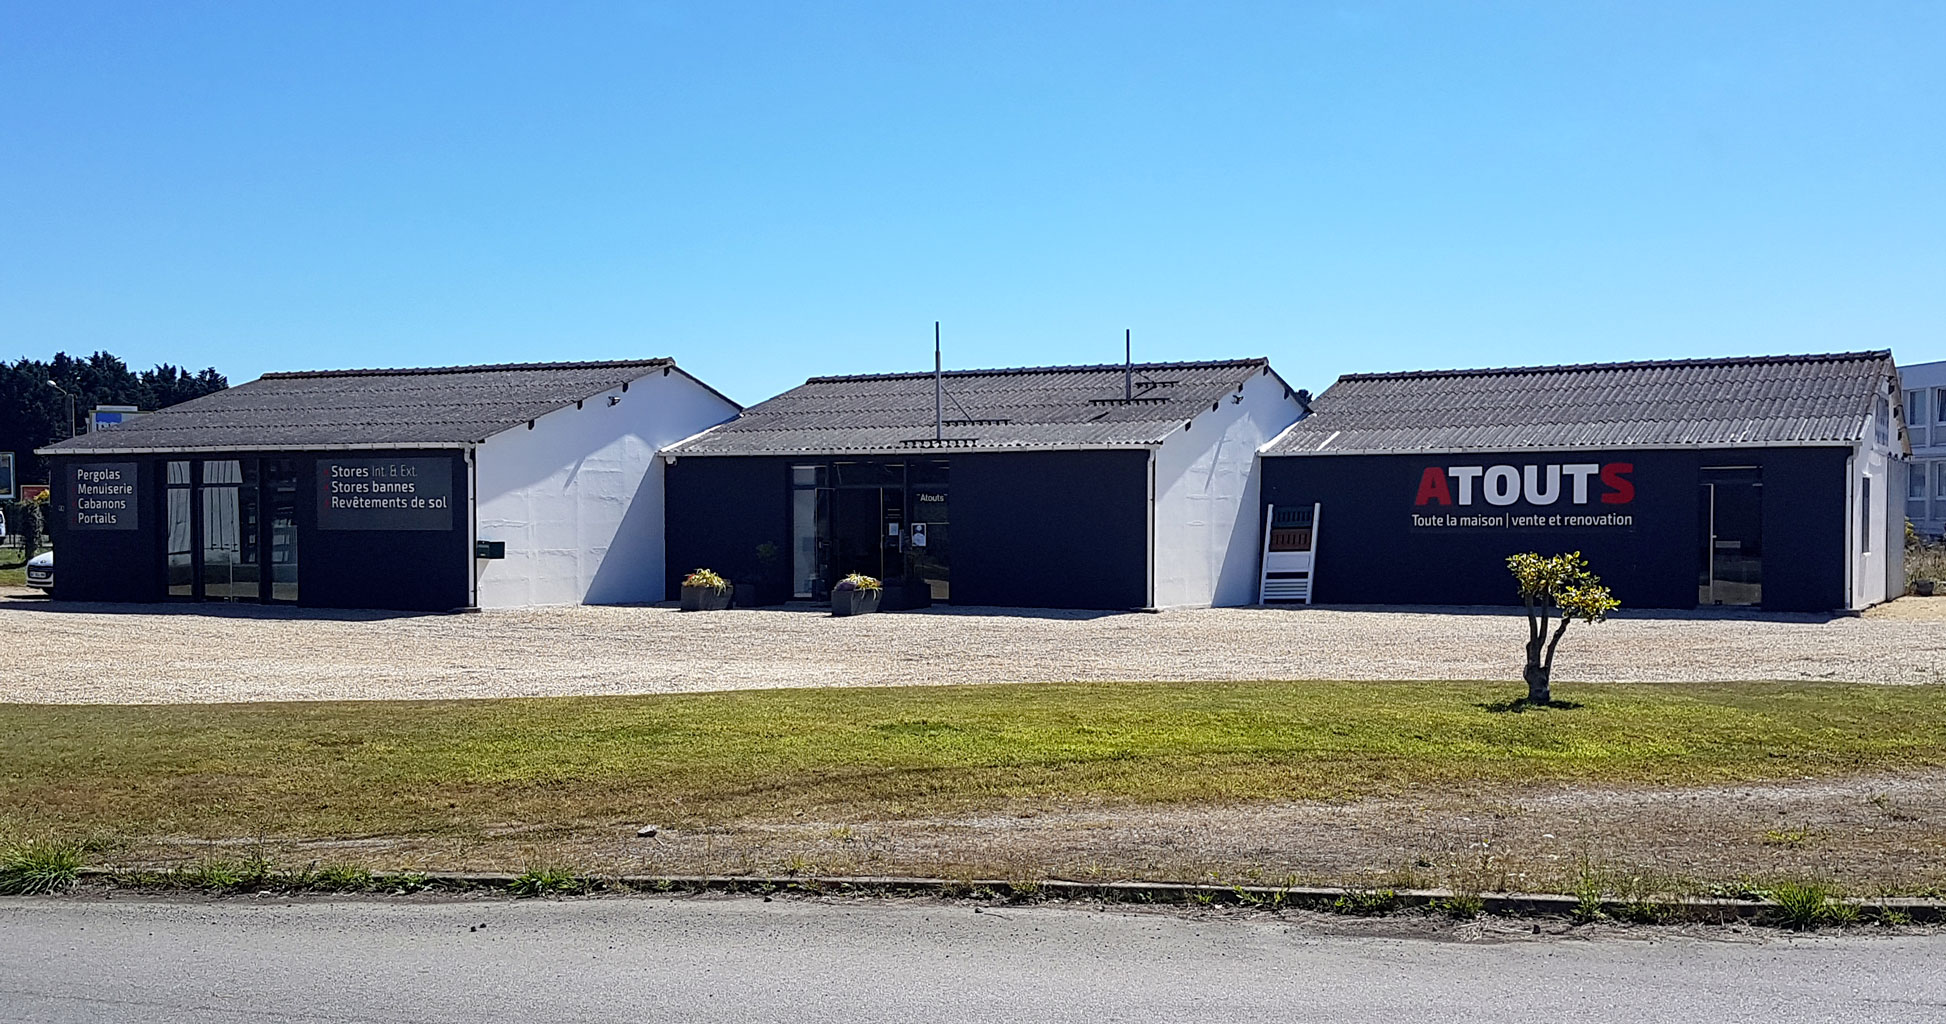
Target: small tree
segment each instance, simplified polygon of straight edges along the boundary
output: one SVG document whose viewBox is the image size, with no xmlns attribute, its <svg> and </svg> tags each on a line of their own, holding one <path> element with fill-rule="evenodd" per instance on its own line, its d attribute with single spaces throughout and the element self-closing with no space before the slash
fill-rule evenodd
<svg viewBox="0 0 1946 1024">
<path fill-rule="evenodd" d="M 1620 604 L 1576 552 L 1544 558 L 1536 553 L 1517 554 L 1507 560 L 1525 604 L 1529 625 L 1524 678 L 1528 687 L 1527 703 L 1541 705 L 1552 703 L 1550 681 L 1555 652 L 1570 622 L 1578 619 L 1592 623 L 1601 621 Z M 1550 620 L 1558 615 L 1559 621 L 1549 636 Z"/>
</svg>

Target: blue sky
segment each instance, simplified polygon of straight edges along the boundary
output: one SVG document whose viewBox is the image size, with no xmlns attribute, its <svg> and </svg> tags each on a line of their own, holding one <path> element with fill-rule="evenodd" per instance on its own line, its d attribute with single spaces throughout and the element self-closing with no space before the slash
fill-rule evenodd
<svg viewBox="0 0 1946 1024">
<path fill-rule="evenodd" d="M 929 368 L 932 321 L 943 320 L 949 367 L 1119 361 L 1124 327 L 1146 360 L 1269 355 L 1292 383 L 1320 390 L 1340 372 L 1891 347 L 1905 363 L 1946 357 L 1946 6 L 1935 3 L 1026 3 L 42 4 L 14 0 L 0 19 L 0 357 L 109 349 L 135 363 L 214 364 L 240 382 L 271 369 L 668 356 L 742 401 L 756 401 L 814 374 Z"/>
</svg>

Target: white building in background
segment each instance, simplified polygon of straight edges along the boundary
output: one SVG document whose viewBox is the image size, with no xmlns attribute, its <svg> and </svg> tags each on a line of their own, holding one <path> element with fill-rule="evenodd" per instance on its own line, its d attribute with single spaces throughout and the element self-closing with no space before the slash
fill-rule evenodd
<svg viewBox="0 0 1946 1024">
<path fill-rule="evenodd" d="M 1946 360 L 1899 367 L 1904 389 L 1905 412 L 1912 450 L 1912 459 L 1906 488 L 1905 515 L 1917 530 L 1937 537 L 1946 532 Z"/>
</svg>

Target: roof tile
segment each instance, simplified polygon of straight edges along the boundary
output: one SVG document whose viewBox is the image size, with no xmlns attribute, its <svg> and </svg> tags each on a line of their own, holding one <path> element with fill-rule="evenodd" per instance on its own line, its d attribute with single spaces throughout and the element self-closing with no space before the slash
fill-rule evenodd
<svg viewBox="0 0 1946 1024">
<path fill-rule="evenodd" d="M 406 369 L 320 371 L 264 374 L 260 379 L 142 416 L 127 425 L 60 442 L 46 449 L 57 455 L 138 450 L 225 450 L 397 445 L 462 445 L 474 443 L 552 411 L 664 369 L 675 369 L 673 359 L 568 363 L 512 364 Z"/>
<path fill-rule="evenodd" d="M 1264 358 L 1219 361 L 1132 364 L 1134 401 L 1123 402 L 1124 365 L 1066 366 L 947 371 L 940 375 L 944 393 L 943 446 L 935 443 L 935 379 L 931 372 L 811 378 L 803 385 L 750 408 L 734 420 L 671 447 L 672 452 L 689 455 L 803 454 L 921 449 L 934 446 L 981 449 L 1141 446 L 1156 443 L 1258 374 L 1271 372 Z"/>
<path fill-rule="evenodd" d="M 1264 450 L 1274 455 L 1520 450 L 1541 448 L 1714 447 L 1777 443 L 1838 444 L 1858 441 L 1880 385 L 1896 373 L 1889 351 L 1832 354 L 1346 375 L 1315 399 L 1307 416 Z"/>
<path fill-rule="evenodd" d="M 670 448 L 686 456 L 790 456 L 823 452 L 880 452 L 937 446 L 991 450 L 1061 446 L 1105 448 L 1154 445 L 1252 378 L 1272 371 L 1268 359 L 1244 358 L 1214 362 L 1137 362 L 1133 368 L 1133 401 L 1123 401 L 1123 366 L 1028 366 L 998 370 L 950 370 L 939 375 L 944 389 L 944 444 L 934 443 L 934 390 L 931 373 L 816 378 L 744 411 L 742 416 Z"/>
</svg>

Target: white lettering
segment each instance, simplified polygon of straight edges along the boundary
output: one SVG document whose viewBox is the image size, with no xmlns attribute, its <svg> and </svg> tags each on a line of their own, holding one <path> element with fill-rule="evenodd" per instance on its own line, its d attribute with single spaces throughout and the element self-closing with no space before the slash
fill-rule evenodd
<svg viewBox="0 0 1946 1024">
<path fill-rule="evenodd" d="M 1574 504 L 1586 504 L 1588 500 L 1588 479 L 1599 472 L 1599 464 L 1569 464 L 1562 467 L 1563 471 L 1572 481 L 1572 492 L 1571 499 Z"/>
<path fill-rule="evenodd" d="M 1469 506 L 1472 502 L 1472 482 L 1483 474 L 1483 467 L 1475 466 L 1460 466 L 1448 468 L 1448 474 L 1457 482 L 1457 492 L 1456 503 L 1461 506 Z"/>
<path fill-rule="evenodd" d="M 1490 467 L 1486 472 L 1482 487 L 1483 496 L 1491 505 L 1510 505 L 1520 498 L 1520 477 L 1518 472 L 1513 466 L 1503 466 Z"/>
<path fill-rule="evenodd" d="M 1523 469 L 1524 494 L 1528 503 L 1538 505 L 1551 505 L 1560 497 L 1560 483 L 1561 467 L 1557 465 L 1546 466 L 1547 484 L 1545 490 L 1538 485 L 1537 471 L 1543 467 L 1527 464 Z"/>
</svg>

